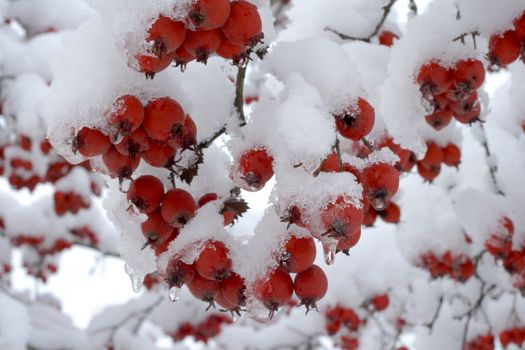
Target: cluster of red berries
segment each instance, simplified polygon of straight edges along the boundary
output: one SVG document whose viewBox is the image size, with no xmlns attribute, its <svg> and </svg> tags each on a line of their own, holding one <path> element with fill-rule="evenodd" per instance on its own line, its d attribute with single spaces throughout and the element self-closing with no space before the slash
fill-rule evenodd
<svg viewBox="0 0 525 350">
<path fill-rule="evenodd" d="M 430 272 L 432 278 L 439 278 L 447 276 L 459 282 L 465 282 L 473 276 L 475 271 L 475 266 L 473 260 L 469 257 L 463 254 L 455 255 L 451 251 L 447 251 L 441 255 L 437 255 L 432 252 L 428 252 L 422 255 L 419 265 Z"/>
<path fill-rule="evenodd" d="M 441 165 L 444 164 L 451 167 L 458 167 L 461 160 L 461 151 L 459 147 L 452 143 L 447 144 L 445 147 L 441 147 L 433 142 L 427 142 L 427 150 L 424 157 L 417 162 L 417 171 L 424 180 L 431 182 L 441 173 Z"/>
<path fill-rule="evenodd" d="M 193 147 L 196 143 L 196 137 L 197 129 L 191 117 L 185 114 L 178 102 L 168 97 L 161 97 L 150 100 L 145 107 L 137 97 L 130 95 L 126 95 L 118 98 L 113 105 L 112 109 L 107 118 L 108 125 L 105 131 L 86 127 L 79 130 L 72 143 L 73 151 L 77 152 L 86 157 L 101 156 L 110 176 L 121 179 L 130 178 L 142 159 L 152 166 L 169 168 L 174 165 L 174 158 L 176 151 Z"/>
<path fill-rule="evenodd" d="M 385 222 L 388 223 L 396 224 L 400 222 L 401 211 L 398 205 L 391 201 L 389 205 L 384 209 L 379 211 L 370 206 L 369 205 L 367 209 L 364 214 L 363 225 L 368 226 L 368 227 L 373 226 L 378 216 L 380 218 Z"/>
<path fill-rule="evenodd" d="M 478 336 L 474 339 L 465 344 L 465 346 L 463 350 L 493 350 L 495 349 L 494 340 L 495 340 L 493 335 L 489 334 L 484 334 L 486 335 L 480 335 Z"/>
<path fill-rule="evenodd" d="M 223 314 L 218 314 L 214 313 L 209 315 L 202 321 L 195 325 L 188 322 L 181 324 L 177 330 L 170 334 L 175 341 L 183 341 L 187 337 L 193 337 L 196 341 L 200 341 L 206 343 L 211 339 L 220 334 L 222 325 L 226 324 L 230 324 L 234 321 L 229 317 Z"/>
<path fill-rule="evenodd" d="M 416 79 L 423 97 L 429 104 L 431 109 L 431 113 L 425 116 L 426 122 L 436 130 L 440 130 L 445 127 L 455 118 L 459 123 L 470 124 L 478 120 L 481 112 L 481 108 L 477 91 L 482 85 L 485 79 L 485 69 L 482 62 L 476 59 L 465 59 L 457 62 L 454 68 L 449 68 L 441 65 L 439 61 L 433 60 L 420 68 Z"/>
<path fill-rule="evenodd" d="M 487 57 L 491 64 L 491 69 L 493 70 L 504 67 L 512 63 L 521 57 L 521 58 L 525 64 L 525 55 L 523 54 L 525 49 L 525 10 L 521 15 L 515 18 L 513 22 L 514 28 L 501 33 L 497 33 L 491 36 L 489 43 L 489 50 Z"/>
<path fill-rule="evenodd" d="M 80 209 L 86 209 L 90 207 L 90 201 L 85 199 L 84 197 L 74 192 L 68 192 L 56 191 L 54 194 L 55 211 L 58 216 L 61 216 L 69 212 L 73 214 L 77 214 Z"/>
<path fill-rule="evenodd" d="M 150 44 L 150 51 L 145 55 L 137 55 L 138 69 L 151 79 L 157 73 L 165 69 L 174 61 L 176 65 L 184 67 L 187 63 L 194 60 L 206 63 L 209 56 L 215 53 L 221 57 L 232 60 L 235 65 L 246 60 L 253 47 L 263 39 L 262 22 L 256 6 L 247 1 L 241 0 L 197 0 L 190 8 L 186 18 L 181 21 L 177 21 L 163 15 L 159 16 L 148 30 L 145 39 Z"/>
<path fill-rule="evenodd" d="M 98 234 L 88 226 L 81 226 L 81 227 L 70 229 L 69 232 L 75 237 L 75 241 L 82 243 L 95 247 L 97 247 L 99 240 Z"/>
<path fill-rule="evenodd" d="M 507 217 L 502 217 L 499 224 L 499 228 L 489 236 L 484 245 L 487 252 L 492 255 L 496 259 L 502 261 L 502 264 L 506 271 L 514 277 L 514 286 L 522 291 L 525 291 L 525 245 L 520 249 L 513 249 L 512 244 L 514 233 L 514 225 L 511 219 Z"/>
<path fill-rule="evenodd" d="M 325 328 L 328 335 L 332 337 L 337 337 L 336 343 L 346 350 L 355 350 L 359 348 L 359 343 L 358 332 L 361 326 L 367 323 L 367 318 L 361 318 L 357 312 L 353 308 L 337 305 L 329 308 L 325 312 L 326 323 Z M 388 308 L 390 302 L 388 294 L 381 294 L 373 297 L 362 304 L 363 312 L 369 314 L 372 312 L 379 312 Z"/>
<path fill-rule="evenodd" d="M 507 347 L 508 345 L 513 344 L 517 346 L 517 347 L 521 347 L 524 344 L 525 340 L 525 327 L 516 327 L 514 328 L 502 331 L 499 336 L 500 342 L 503 347 Z"/>
</svg>

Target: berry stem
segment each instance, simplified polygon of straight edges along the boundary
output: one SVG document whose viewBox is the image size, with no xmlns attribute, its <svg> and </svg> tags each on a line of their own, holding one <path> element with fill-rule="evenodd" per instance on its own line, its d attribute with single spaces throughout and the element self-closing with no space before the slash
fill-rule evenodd
<svg viewBox="0 0 525 350">
<path fill-rule="evenodd" d="M 335 146 L 334 146 L 335 148 L 338 160 L 338 164 L 339 172 L 342 172 L 343 170 L 343 166 L 340 149 L 340 142 L 339 138 L 336 138 Z"/>
<path fill-rule="evenodd" d="M 383 8 L 383 14 L 381 18 L 375 27 L 372 33 L 366 37 L 355 37 L 344 34 L 337 31 L 329 27 L 324 28 L 327 31 L 332 32 L 339 36 L 341 39 L 348 40 L 355 40 L 359 41 L 370 42 L 372 38 L 378 34 L 385 21 L 389 14 L 393 6 L 398 0 L 390 0 Z"/>
<path fill-rule="evenodd" d="M 373 152 L 375 150 L 374 147 L 371 142 L 364 137 L 361 139 L 364 145 L 368 148 L 370 152 Z"/>
<path fill-rule="evenodd" d="M 418 8 L 416 3 L 415 0 L 409 0 L 409 8 L 413 13 L 417 15 L 418 13 Z"/>
<path fill-rule="evenodd" d="M 244 112 L 244 83 L 248 62 L 246 62 L 238 67 L 237 75 L 236 80 L 236 87 L 234 104 L 236 109 L 238 113 L 239 121 L 239 125 L 242 126 L 246 125 L 246 120 Z"/>
</svg>

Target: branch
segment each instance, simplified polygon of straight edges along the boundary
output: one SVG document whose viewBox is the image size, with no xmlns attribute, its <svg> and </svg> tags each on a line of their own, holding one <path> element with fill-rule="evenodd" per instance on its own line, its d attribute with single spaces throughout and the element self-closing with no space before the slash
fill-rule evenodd
<svg viewBox="0 0 525 350">
<path fill-rule="evenodd" d="M 418 8 L 415 2 L 415 0 L 409 0 L 409 8 L 413 13 L 417 15 L 418 13 Z"/>
<path fill-rule="evenodd" d="M 499 186 L 496 178 L 497 166 L 493 164 L 491 151 L 488 144 L 487 136 L 483 123 L 479 123 L 480 128 L 482 133 L 483 141 L 482 139 L 481 144 L 485 150 L 485 154 L 489 164 L 489 169 L 490 175 L 492 179 L 493 184 L 498 194 L 505 196 L 504 192 L 501 190 Z"/>
<path fill-rule="evenodd" d="M 325 28 L 326 31 L 332 32 L 338 35 L 341 39 L 348 40 L 355 40 L 359 41 L 370 42 L 372 38 L 378 34 L 381 28 L 384 24 L 393 6 L 398 0 L 389 0 L 389 3 L 385 5 L 382 9 L 383 9 L 383 13 L 382 17 L 375 27 L 372 33 L 366 37 L 353 37 L 339 32 L 329 27 Z"/>
<path fill-rule="evenodd" d="M 364 137 L 360 140 L 362 140 L 363 144 L 367 147 L 370 152 L 373 152 L 375 149 L 371 142 Z"/>
<path fill-rule="evenodd" d="M 335 148 L 338 160 L 338 164 L 339 172 L 342 172 L 343 170 L 343 166 L 341 154 L 340 149 L 340 143 L 339 138 L 336 138 Z"/>
<path fill-rule="evenodd" d="M 244 82 L 247 68 L 248 64 L 247 60 L 246 63 L 242 64 L 238 68 L 236 80 L 236 84 L 235 97 L 234 104 L 238 114 L 239 120 L 239 124 L 242 128 L 242 126 L 246 125 L 246 120 L 244 112 Z"/>
<path fill-rule="evenodd" d="M 207 148 L 218 138 L 223 135 L 226 131 L 226 125 L 225 125 L 222 127 L 208 138 L 200 142 L 196 147 L 196 148 L 201 150 Z"/>
<path fill-rule="evenodd" d="M 438 318 L 442 308 L 444 301 L 444 296 L 440 296 L 438 306 L 431 321 L 428 323 L 423 325 L 430 329 L 430 333 L 432 333 L 432 332 L 434 325 Z"/>
</svg>

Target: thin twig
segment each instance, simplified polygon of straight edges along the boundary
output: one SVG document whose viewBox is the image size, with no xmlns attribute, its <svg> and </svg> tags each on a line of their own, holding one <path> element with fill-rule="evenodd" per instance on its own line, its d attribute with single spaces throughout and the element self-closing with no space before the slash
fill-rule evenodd
<svg viewBox="0 0 525 350">
<path fill-rule="evenodd" d="M 409 0 L 409 8 L 413 13 L 417 15 L 418 13 L 418 8 L 415 2 L 415 0 Z"/>
<path fill-rule="evenodd" d="M 209 137 L 198 144 L 196 148 L 201 150 L 207 148 L 218 138 L 224 134 L 225 134 L 226 130 L 226 126 L 225 125 L 222 127 Z"/>
<path fill-rule="evenodd" d="M 236 84 L 235 97 L 234 104 L 238 114 L 239 120 L 239 125 L 242 126 L 246 125 L 246 120 L 244 112 L 244 84 L 248 62 L 247 60 L 246 63 L 242 64 L 238 68 L 236 80 Z"/>
<path fill-rule="evenodd" d="M 438 305 L 432 319 L 429 323 L 428 323 L 424 325 L 430 329 L 430 333 L 432 333 L 432 332 L 434 325 L 438 318 L 442 308 L 444 301 L 444 296 L 440 296 L 439 300 Z"/>
<path fill-rule="evenodd" d="M 335 148 L 338 160 L 338 164 L 339 172 L 342 172 L 343 170 L 343 166 L 341 154 L 340 149 L 340 143 L 339 138 L 336 138 Z"/>
<path fill-rule="evenodd" d="M 359 41 L 370 42 L 373 37 L 377 35 L 384 24 L 393 6 L 398 0 L 389 0 L 389 3 L 385 5 L 382 9 L 383 9 L 383 14 L 380 20 L 376 25 L 373 31 L 368 36 L 364 37 L 355 37 L 344 34 L 337 31 L 328 27 L 324 29 L 327 31 L 333 32 L 338 35 L 341 39 L 348 40 L 355 40 Z"/>
<path fill-rule="evenodd" d="M 489 163 L 489 168 L 490 176 L 491 176 L 494 187 L 496 189 L 497 193 L 503 196 L 505 195 L 504 193 L 499 186 L 496 178 L 497 166 L 493 164 L 493 161 L 491 151 L 488 144 L 487 136 L 483 123 L 479 123 L 479 126 L 481 130 L 483 139 L 481 143 L 485 151 L 485 154 L 487 159 Z"/>
<path fill-rule="evenodd" d="M 364 137 L 360 140 L 362 140 L 363 144 L 367 147 L 370 152 L 373 152 L 375 150 L 374 147 L 371 142 Z"/>
</svg>

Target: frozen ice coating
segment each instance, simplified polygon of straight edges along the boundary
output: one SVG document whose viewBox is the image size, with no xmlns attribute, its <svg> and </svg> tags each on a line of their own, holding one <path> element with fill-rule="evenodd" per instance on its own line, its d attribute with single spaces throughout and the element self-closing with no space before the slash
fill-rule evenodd
<svg viewBox="0 0 525 350">
<path fill-rule="evenodd" d="M 317 88 L 328 111 L 333 112 L 339 111 L 346 107 L 359 97 L 365 97 L 362 89 L 360 76 L 344 51 L 340 46 L 328 39 L 316 38 L 318 39 L 309 39 L 292 42 L 279 42 L 270 52 L 260 66 L 263 71 L 273 74 L 280 80 L 284 82 L 291 73 L 299 73 L 308 83 Z"/>
</svg>

